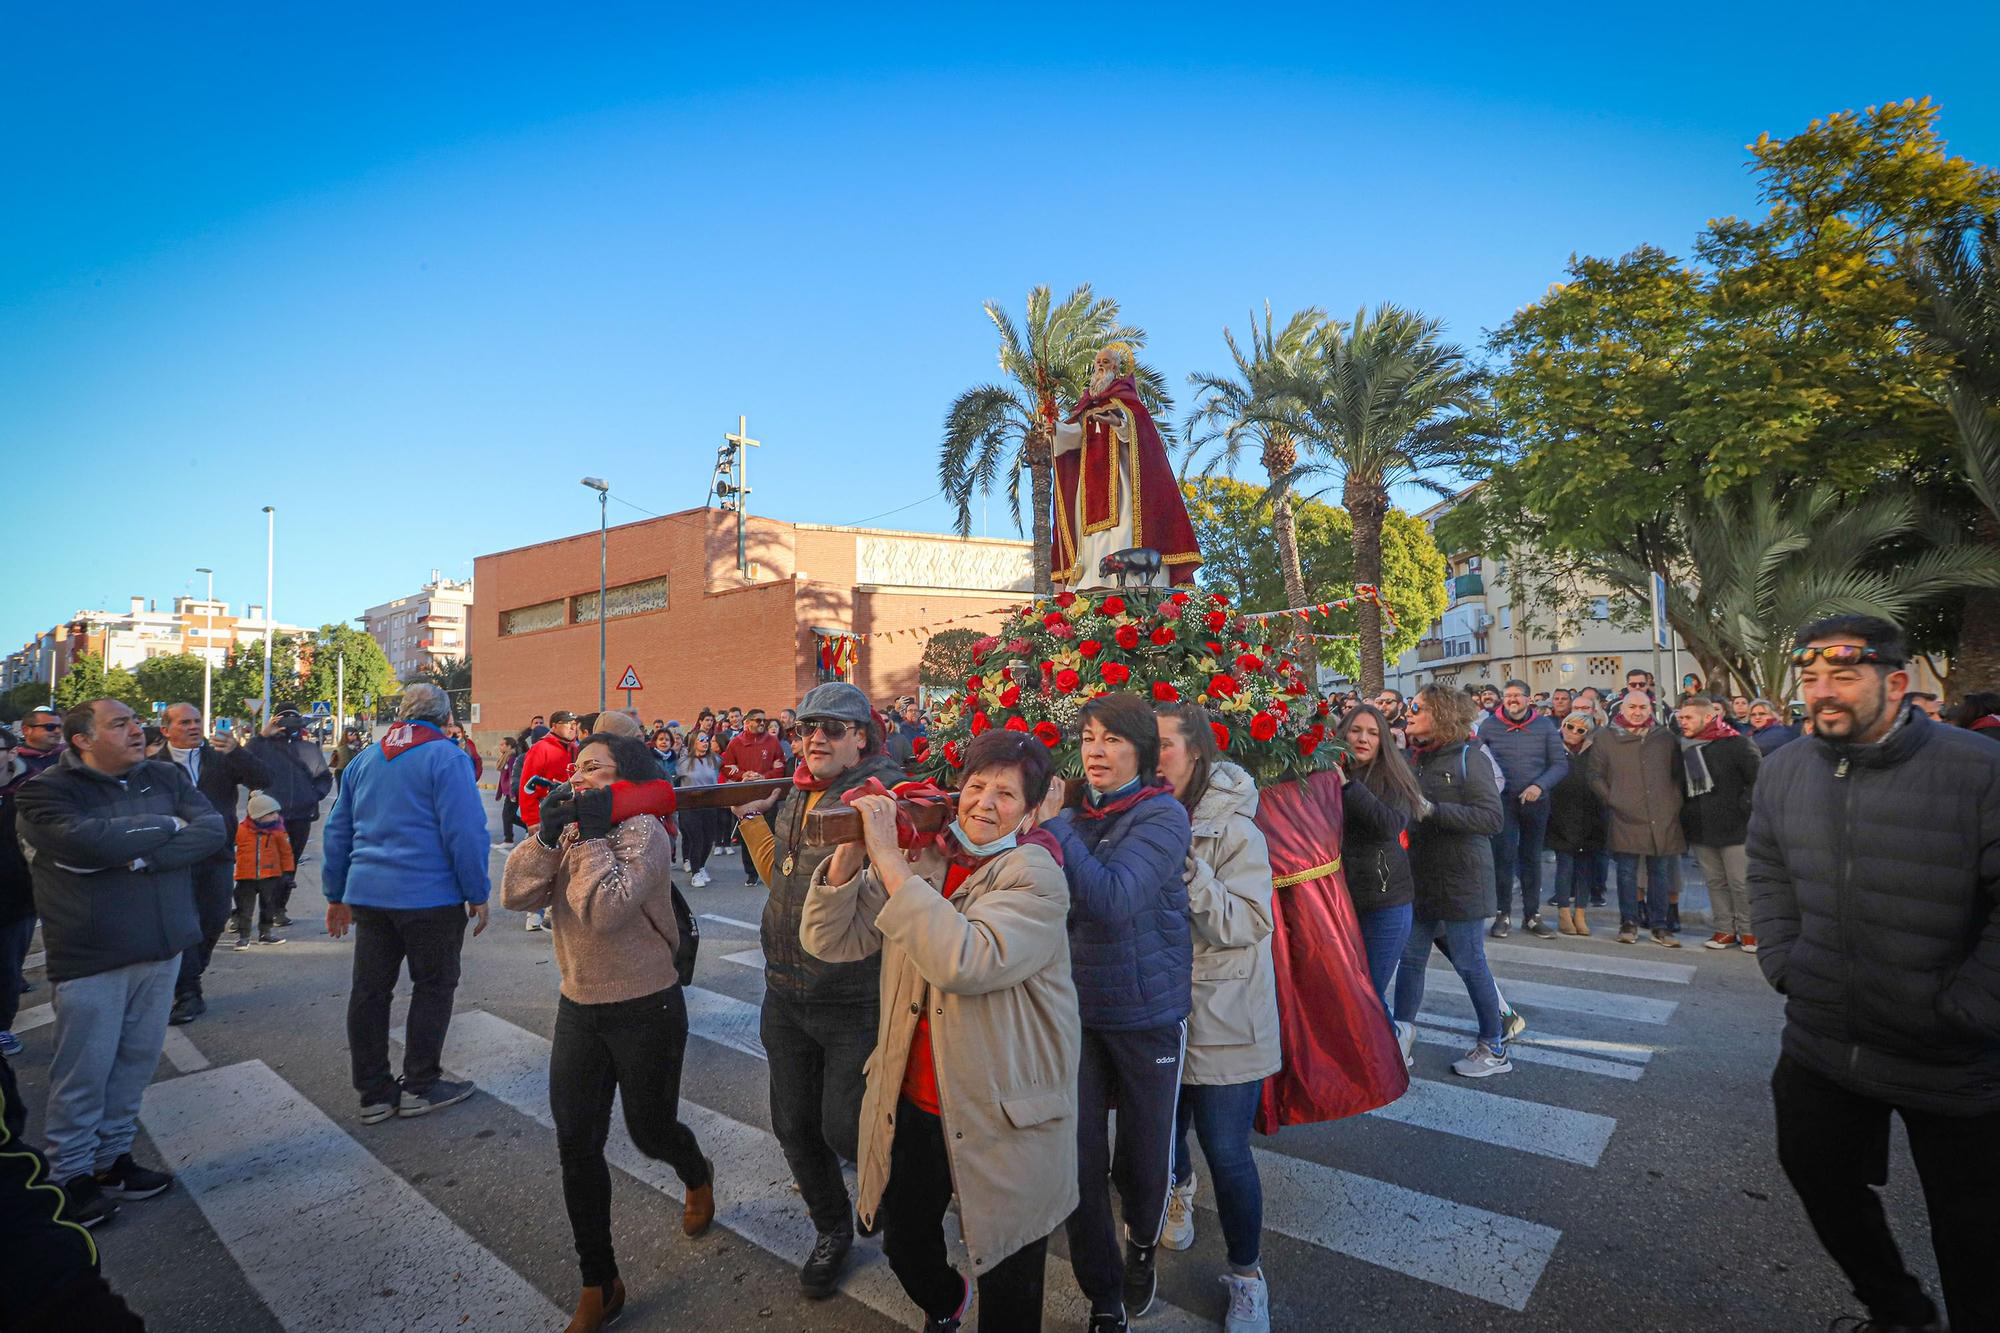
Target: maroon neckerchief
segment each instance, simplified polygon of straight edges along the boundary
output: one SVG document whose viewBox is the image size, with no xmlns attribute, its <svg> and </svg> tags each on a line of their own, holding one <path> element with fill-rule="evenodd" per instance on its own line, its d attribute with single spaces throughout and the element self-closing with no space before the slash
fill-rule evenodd
<svg viewBox="0 0 2000 1333">
<path fill-rule="evenodd" d="M 1621 709 L 1613 715 L 1612 724 L 1632 732 L 1643 732 L 1652 730 L 1655 724 L 1650 720 L 1636 724 L 1627 721 Z"/>
<path fill-rule="evenodd" d="M 1718 715 L 1712 719 L 1698 732 L 1688 739 L 1701 743 L 1740 735 L 1738 731 Z"/>
<path fill-rule="evenodd" d="M 830 787 L 832 779 L 823 780 L 814 778 L 803 758 L 798 764 L 792 780 L 795 787 L 806 791 L 823 792 Z"/>
<path fill-rule="evenodd" d="M 392 760 L 407 751 L 427 743 L 446 739 L 442 732 L 427 723 L 412 721 L 405 721 L 397 724 L 386 734 L 380 743 L 386 759 Z"/>
<path fill-rule="evenodd" d="M 1503 727 L 1510 731 L 1519 731 L 1527 729 L 1530 725 L 1538 719 L 1539 715 L 1531 709 L 1528 713 L 1520 722 L 1516 723 L 1509 718 L 1503 709 L 1495 712 L 1493 716 L 1502 723 Z"/>
<path fill-rule="evenodd" d="M 1170 785 L 1163 783 L 1144 786 L 1130 794 L 1094 807 L 1087 798 L 1075 811 L 1080 819 L 1102 820 L 1130 809 L 1143 800 L 1162 795 L 1171 796 L 1173 791 Z"/>
</svg>

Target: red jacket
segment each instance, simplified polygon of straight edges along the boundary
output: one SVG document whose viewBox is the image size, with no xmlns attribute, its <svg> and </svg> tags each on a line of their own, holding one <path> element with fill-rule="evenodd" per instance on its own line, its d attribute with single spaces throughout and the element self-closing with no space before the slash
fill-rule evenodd
<svg viewBox="0 0 2000 1333">
<path fill-rule="evenodd" d="M 789 776 L 784 763 L 782 743 L 768 730 L 761 734 L 752 734 L 747 731 L 737 735 L 723 752 L 721 762 L 721 777 L 724 782 L 753 781 Z"/>
<path fill-rule="evenodd" d="M 519 813 L 522 822 L 531 828 L 539 825 L 539 810 L 545 792 L 529 789 L 528 782 L 532 777 L 543 776 L 556 783 L 567 782 L 573 773 L 576 746 L 551 732 L 529 748 L 521 766 L 521 789 L 519 797 Z"/>
</svg>

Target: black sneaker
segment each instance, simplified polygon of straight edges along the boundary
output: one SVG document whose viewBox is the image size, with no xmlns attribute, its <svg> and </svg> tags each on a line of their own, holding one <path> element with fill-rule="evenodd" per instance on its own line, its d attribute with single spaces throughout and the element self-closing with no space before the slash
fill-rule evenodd
<svg viewBox="0 0 2000 1333">
<path fill-rule="evenodd" d="M 1538 913 L 1524 922 L 1523 930 L 1537 938 L 1548 939 L 1557 937 L 1558 932 L 1547 924 Z"/>
<path fill-rule="evenodd" d="M 1153 1304 L 1157 1287 L 1156 1246 L 1142 1246 L 1128 1239 L 1125 1248 L 1123 1295 L 1127 1319 L 1144 1316 Z"/>
<path fill-rule="evenodd" d="M 1489 938 L 1506 939 L 1511 933 L 1511 927 L 1506 915 L 1502 914 L 1497 916 L 1489 930 Z"/>
<path fill-rule="evenodd" d="M 206 1011 L 205 1000 L 199 995 L 190 994 L 176 998 L 170 1012 L 169 1025 L 179 1026 L 191 1023 Z"/>
<path fill-rule="evenodd" d="M 93 1228 L 112 1219 L 119 1210 L 118 1204 L 106 1195 L 94 1177 L 89 1174 L 80 1174 L 63 1183 L 61 1187 L 65 1197 L 60 1219 L 88 1228 Z"/>
<path fill-rule="evenodd" d="M 1590 897 L 1589 905 L 1595 907 L 1601 907 L 1606 905 L 1606 898 L 1604 893 L 1600 891 L 1593 891 Z"/>
<path fill-rule="evenodd" d="M 461 1082 L 439 1079 L 421 1093 L 413 1092 L 406 1088 L 401 1090 L 396 1111 L 397 1116 L 403 1118 L 419 1117 L 466 1100 L 477 1090 L 471 1081 Z"/>
<path fill-rule="evenodd" d="M 110 1197 L 127 1200 L 142 1200 L 161 1194 L 171 1187 L 174 1178 L 171 1174 L 139 1166 L 129 1152 L 118 1157 L 108 1170 L 97 1172 L 94 1178 L 100 1189 Z"/>
<path fill-rule="evenodd" d="M 276 945 L 284 943 L 284 939 L 276 935 L 272 929 L 268 927 L 259 932 L 258 943 L 264 945 Z M 280 918 L 279 924 L 284 924 L 283 918 Z"/>
<path fill-rule="evenodd" d="M 358 1117 L 362 1124 L 369 1125 L 380 1123 L 397 1115 L 398 1111 L 397 1103 L 398 1094 L 393 1090 L 385 1100 L 364 1100 Z"/>
<path fill-rule="evenodd" d="M 927 1318 L 923 1326 L 924 1333 L 960 1333 L 964 1319 L 972 1303 L 973 1287 L 971 1282 L 961 1277 L 963 1288 L 963 1295 L 954 1313 L 950 1316 L 942 1318 Z"/>
<path fill-rule="evenodd" d="M 234 951 L 248 951 L 251 946 L 251 939 L 248 933 L 239 933 L 236 937 L 233 947 Z"/>
<path fill-rule="evenodd" d="M 1129 1333 L 1129 1323 L 1124 1313 L 1115 1313 L 1093 1312 L 1086 1326 L 1086 1333 Z"/>
<path fill-rule="evenodd" d="M 801 1272 L 800 1283 L 803 1294 L 811 1299 L 822 1300 L 835 1294 L 839 1278 L 846 1265 L 854 1240 L 851 1230 L 841 1230 L 820 1234 L 814 1247 Z"/>
<path fill-rule="evenodd" d="M 274 923 L 277 927 L 283 928 L 291 926 L 293 924 L 292 920 L 285 911 L 281 910 L 276 915 Z"/>
</svg>

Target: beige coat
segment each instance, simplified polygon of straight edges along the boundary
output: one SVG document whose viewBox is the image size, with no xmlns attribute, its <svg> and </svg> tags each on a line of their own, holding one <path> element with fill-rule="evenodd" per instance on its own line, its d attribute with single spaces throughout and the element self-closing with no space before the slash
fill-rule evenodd
<svg viewBox="0 0 2000 1333">
<path fill-rule="evenodd" d="M 1272 872 L 1265 837 L 1252 821 L 1259 802 L 1254 782 L 1244 769 L 1225 761 L 1213 767 L 1207 789 L 1192 815 L 1192 844 L 1186 877 L 1193 937 L 1193 980 L 1184 1081 L 1191 1084 L 1224 1085 L 1259 1081 L 1282 1068 L 1271 936 L 1274 928 Z"/>
<path fill-rule="evenodd" d="M 1683 787 L 1682 767 L 1677 736 L 1661 725 L 1639 733 L 1615 724 L 1594 730 L 1586 761 L 1591 789 L 1605 805 L 1609 813 L 1606 850 L 1619 855 L 1674 856 L 1685 852 L 1686 844 L 1680 820 Z"/>
<path fill-rule="evenodd" d="M 828 885 L 824 864 L 816 872 L 803 907 L 800 941 L 815 958 L 842 963 L 881 953 L 880 1014 L 876 1049 L 868 1060 L 861 1118 L 858 1210 L 871 1226 L 888 1180 L 899 1095 L 918 1016 L 926 1007 L 947 1152 L 974 1277 L 1061 1225 L 1078 1203 L 1076 1090 L 1080 1037 L 1079 1009 L 1071 974 L 1067 927 L 1069 896 L 1063 871 L 1045 847 L 1029 844 L 993 858 L 974 873 L 949 902 L 933 886 L 944 883 L 945 861 L 928 851 L 893 897 L 885 893 L 870 867 L 846 885 Z"/>
</svg>

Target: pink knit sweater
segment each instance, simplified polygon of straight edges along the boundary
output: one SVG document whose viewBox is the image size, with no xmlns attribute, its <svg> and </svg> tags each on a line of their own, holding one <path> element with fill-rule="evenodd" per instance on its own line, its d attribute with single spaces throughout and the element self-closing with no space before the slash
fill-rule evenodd
<svg viewBox="0 0 2000 1333">
<path fill-rule="evenodd" d="M 578 839 L 575 824 L 565 829 L 557 849 L 548 848 L 536 837 L 528 837 L 506 860 L 501 893 L 503 906 L 513 910 L 549 912 L 563 995 L 579 1004 L 602 1004 L 637 998 L 673 987 L 678 981 L 673 961 L 679 938 L 670 898 L 671 845 L 667 833 L 656 817 L 645 815 L 624 820 L 605 839 Z"/>
</svg>

